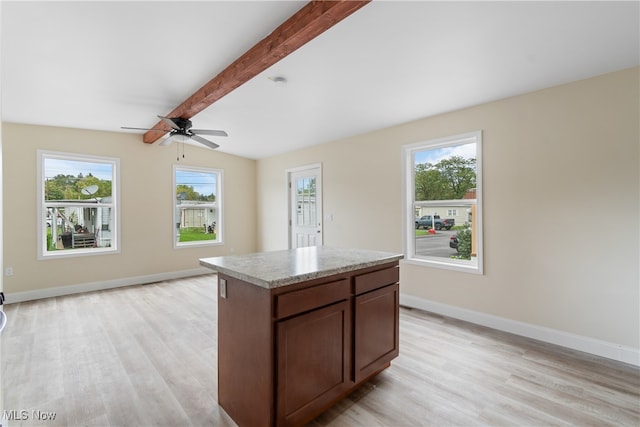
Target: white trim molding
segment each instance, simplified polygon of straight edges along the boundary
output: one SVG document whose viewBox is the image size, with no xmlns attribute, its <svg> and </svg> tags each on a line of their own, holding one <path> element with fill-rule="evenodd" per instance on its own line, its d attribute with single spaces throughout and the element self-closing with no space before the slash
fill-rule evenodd
<svg viewBox="0 0 640 427">
<path fill-rule="evenodd" d="M 173 179 L 172 195 L 173 203 L 173 222 L 171 225 L 171 230 L 174 249 L 189 248 L 196 246 L 213 246 L 223 244 L 224 218 L 223 220 L 224 204 L 223 198 L 224 196 L 224 170 L 220 169 L 189 166 L 174 164 L 172 173 Z M 201 204 L 196 201 L 185 201 L 186 207 L 194 208 L 213 209 L 216 211 L 214 217 L 216 225 L 216 240 L 204 240 L 183 242 L 179 242 L 177 238 L 175 225 L 181 223 L 181 209 L 176 196 L 177 185 L 182 183 L 178 183 L 177 177 L 179 172 L 215 175 L 215 188 L 214 192 L 215 202 Z M 207 219 L 206 225 L 211 225 Z M 212 184 L 204 184 L 208 186 Z"/>
<path fill-rule="evenodd" d="M 403 242 L 406 262 L 424 266 L 453 270 L 483 275 L 483 200 L 482 145 L 483 135 L 481 130 L 462 134 L 450 136 L 409 144 L 402 146 L 402 181 L 403 203 Z M 467 219 L 464 223 L 470 226 L 475 239 L 475 255 L 466 260 L 447 257 L 426 255 L 418 253 L 416 247 L 416 208 L 432 208 L 427 212 L 435 216 L 438 208 L 442 209 L 453 204 L 473 212 L 473 219 Z M 426 152 L 432 152 L 439 160 L 456 157 L 465 152 L 464 159 L 475 159 L 475 199 L 437 200 L 416 200 L 416 186 L 417 164 L 427 162 Z M 456 151 L 462 147 L 467 147 L 474 146 L 474 156 L 464 150 Z"/>
<path fill-rule="evenodd" d="M 154 283 L 163 281 L 214 273 L 210 269 L 201 266 L 200 268 L 141 276 L 123 278 L 104 281 L 55 287 L 45 289 L 7 293 L 5 304 L 15 303 L 74 294 L 103 290 L 128 286 Z"/>
<path fill-rule="evenodd" d="M 411 308 L 415 308 L 499 330 L 580 351 L 640 367 L 640 349 L 600 340 L 545 327 L 513 320 L 428 300 L 400 293 L 400 305 Z"/>
</svg>

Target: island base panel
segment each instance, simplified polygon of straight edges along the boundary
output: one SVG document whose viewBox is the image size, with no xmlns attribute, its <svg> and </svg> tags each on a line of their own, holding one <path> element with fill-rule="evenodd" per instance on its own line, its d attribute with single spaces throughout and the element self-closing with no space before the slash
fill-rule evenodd
<svg viewBox="0 0 640 427">
<path fill-rule="evenodd" d="M 273 342 L 271 326 L 272 322 L 269 291 L 227 276 L 219 275 L 218 286 L 218 402 L 239 426 L 271 426 L 273 415 Z M 221 296 L 222 280 L 226 281 L 226 299 Z"/>
</svg>

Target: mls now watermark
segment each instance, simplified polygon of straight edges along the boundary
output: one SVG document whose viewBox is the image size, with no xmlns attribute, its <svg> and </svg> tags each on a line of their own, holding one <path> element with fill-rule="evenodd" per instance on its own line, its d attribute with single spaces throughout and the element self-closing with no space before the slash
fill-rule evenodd
<svg viewBox="0 0 640 427">
<path fill-rule="evenodd" d="M 49 411 L 35 410 L 3 410 L 3 420 L 12 421 L 51 421 L 55 420 L 56 416 L 56 412 Z"/>
</svg>

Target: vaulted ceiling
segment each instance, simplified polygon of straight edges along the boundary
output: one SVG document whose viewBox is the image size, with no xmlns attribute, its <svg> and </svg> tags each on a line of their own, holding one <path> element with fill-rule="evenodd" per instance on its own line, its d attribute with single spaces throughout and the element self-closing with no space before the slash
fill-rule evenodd
<svg viewBox="0 0 640 427">
<path fill-rule="evenodd" d="M 638 65 L 640 53 L 640 3 L 632 1 L 481 2 L 387 1 L 375 0 L 352 13 L 326 30 L 289 54 L 243 78 L 239 87 L 230 89 L 208 107 L 190 113 L 195 128 L 225 129 L 230 137 L 215 140 L 223 152 L 258 159 L 299 148 L 359 134 L 425 117 Z M 207 83 L 217 78 L 229 82 L 224 70 L 307 5 L 302 1 L 261 1 L 211 1 L 1 2 L 2 25 L 1 68 L 2 121 L 123 132 L 121 126 L 152 127 L 158 122 L 157 115 L 167 115 L 194 96 L 208 97 Z M 285 85 L 274 84 L 275 77 L 284 77 Z M 283 39 L 275 37 L 270 43 L 281 43 Z M 154 144 L 149 149 L 168 149 Z"/>
</svg>

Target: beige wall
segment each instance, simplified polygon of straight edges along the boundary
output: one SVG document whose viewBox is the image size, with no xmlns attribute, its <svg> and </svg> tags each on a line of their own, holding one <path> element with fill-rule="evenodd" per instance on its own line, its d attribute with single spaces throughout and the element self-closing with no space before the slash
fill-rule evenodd
<svg viewBox="0 0 640 427">
<path fill-rule="evenodd" d="M 4 265 L 13 267 L 14 275 L 3 279 L 6 294 L 98 282 L 111 282 L 123 279 L 158 275 L 196 269 L 200 268 L 198 258 L 253 251 L 256 250 L 255 227 L 255 161 L 189 145 L 185 146 L 185 158 L 179 160 L 181 165 L 209 167 L 223 170 L 223 198 L 224 244 L 219 246 L 173 249 L 173 230 L 172 166 L 176 161 L 176 146 L 160 147 L 142 143 L 139 135 L 3 123 L 4 229 Z M 121 252 L 116 254 L 56 259 L 37 260 L 37 210 L 36 153 L 38 149 L 115 157 L 120 158 L 121 208 Z"/>
<path fill-rule="evenodd" d="M 356 247 L 402 252 L 402 145 L 477 130 L 483 130 L 485 272 L 484 276 L 405 264 L 401 268 L 401 292 L 405 295 L 634 348 L 639 348 L 639 162 L 639 72 L 636 68 L 430 118 L 262 160 L 255 161 L 188 146 L 183 164 L 224 169 L 224 245 L 204 248 L 173 249 L 172 238 L 172 166 L 176 161 L 175 147 L 146 146 L 134 135 L 3 123 L 4 231 L 4 267 L 12 266 L 15 274 L 3 280 L 6 294 L 151 276 L 196 269 L 201 257 L 287 248 L 288 244 L 286 169 L 317 163 L 322 163 L 325 219 L 324 244 L 333 246 Z M 119 157 L 121 161 L 122 252 L 118 254 L 37 261 L 36 245 L 36 149 Z M 599 221 L 600 206 L 615 206 L 612 223 Z M 147 209 L 154 214 L 139 215 Z"/>
<path fill-rule="evenodd" d="M 258 248 L 263 251 L 287 248 L 287 197 L 285 185 L 285 169 L 322 162 L 325 219 L 333 213 L 333 221 L 324 221 L 324 244 L 402 252 L 402 214 L 401 145 L 478 130 L 483 132 L 485 274 L 478 275 L 406 264 L 401 265 L 401 293 L 418 298 L 638 349 L 640 337 L 638 247 L 639 231 L 639 71 L 635 68 L 417 121 L 411 123 L 262 160 L 257 163 Z M 614 212 L 598 212 L 601 206 L 615 206 Z M 610 220 L 601 221 L 600 213 Z"/>
</svg>

